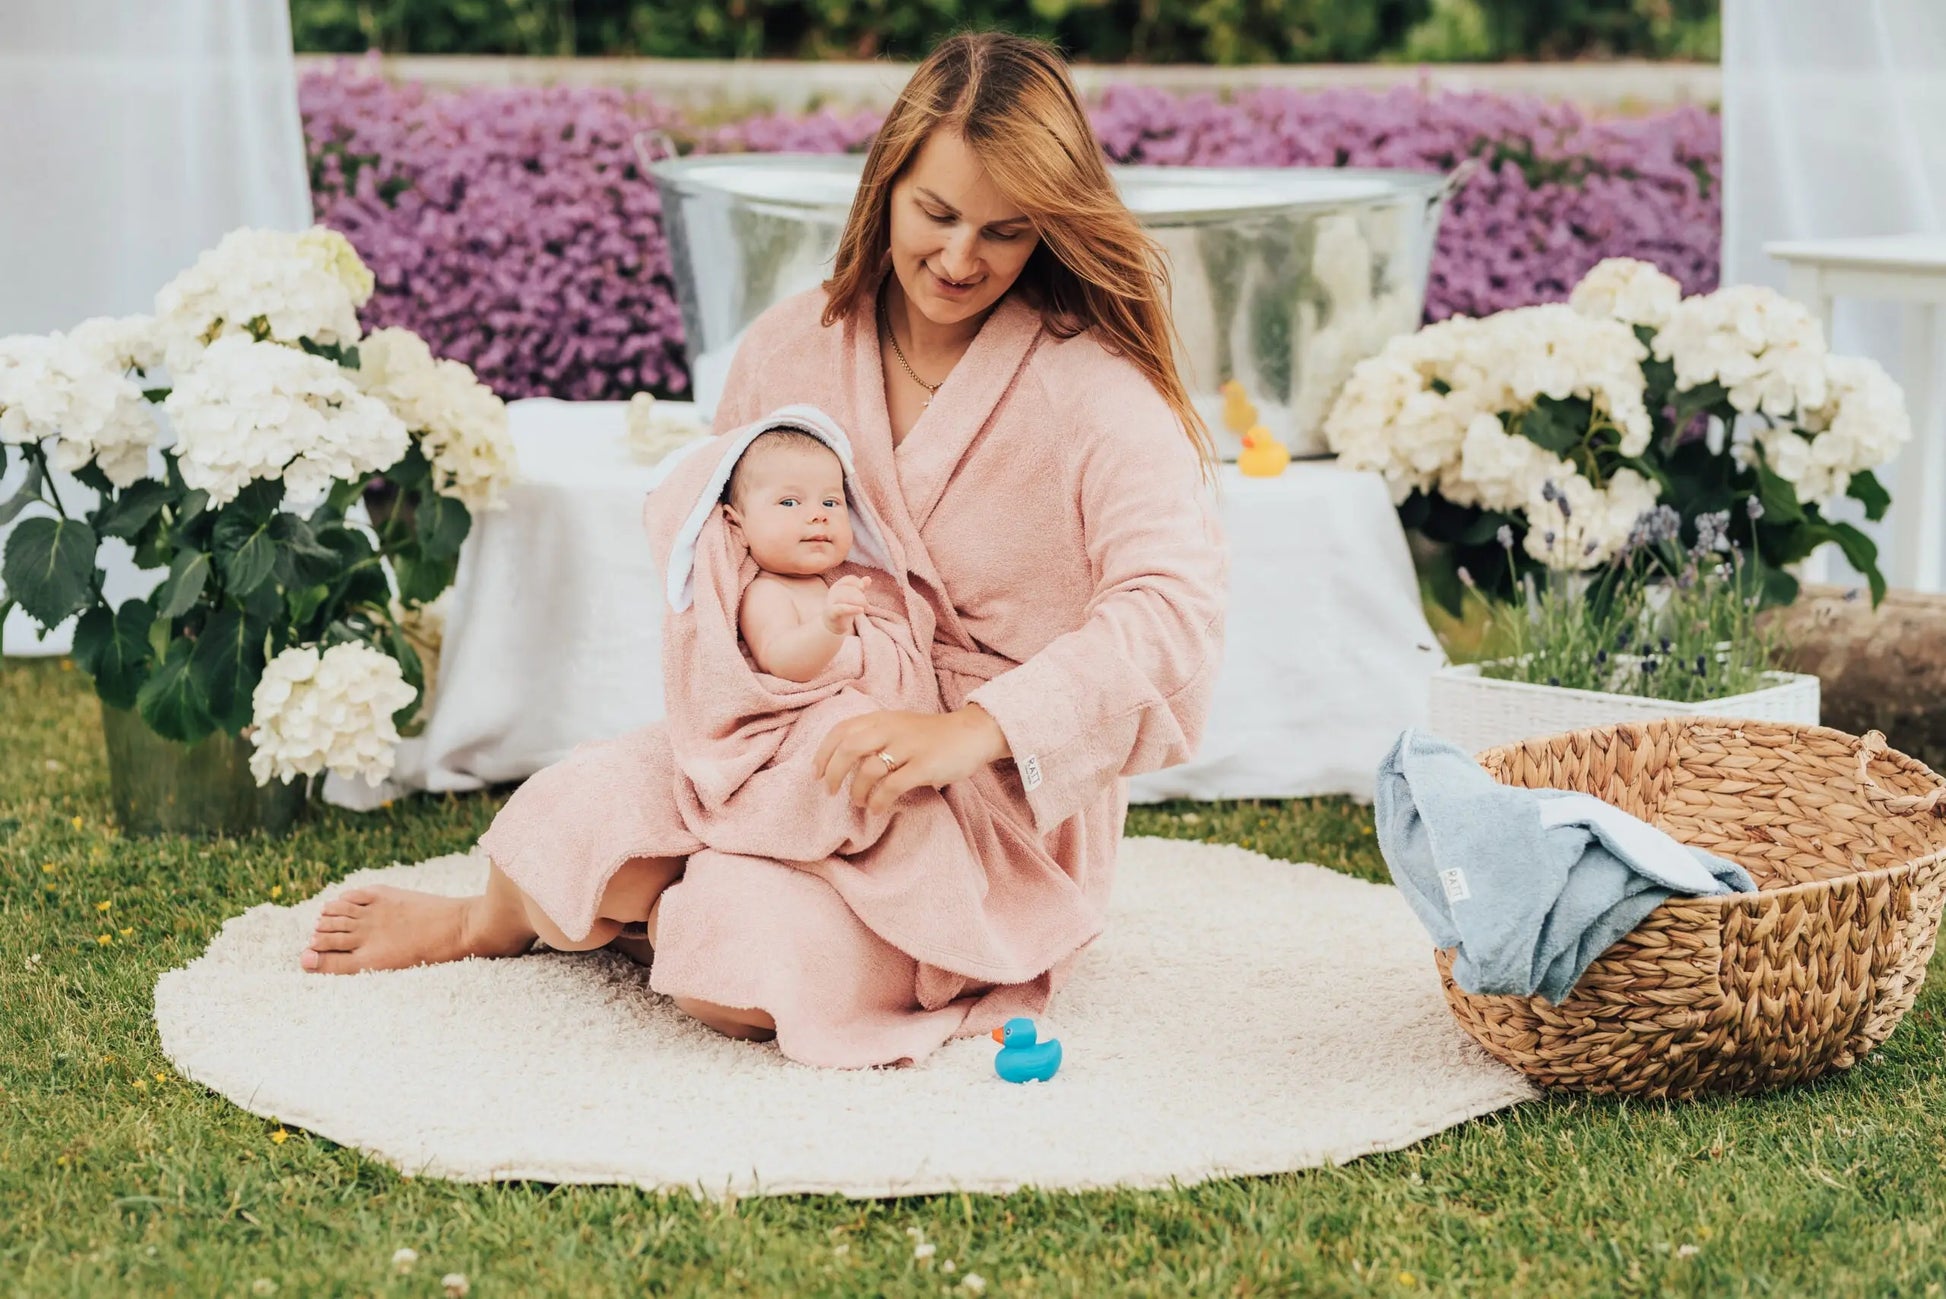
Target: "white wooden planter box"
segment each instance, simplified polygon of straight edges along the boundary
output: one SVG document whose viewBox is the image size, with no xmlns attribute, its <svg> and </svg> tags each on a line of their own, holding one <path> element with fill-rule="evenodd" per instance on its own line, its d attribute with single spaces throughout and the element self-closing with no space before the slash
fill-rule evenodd
<svg viewBox="0 0 1946 1299">
<path fill-rule="evenodd" d="M 1773 672 L 1765 676 L 1776 684 L 1742 694 L 1689 703 L 1602 692 L 1564 688 L 1483 677 L 1478 664 L 1446 667 L 1434 673 L 1430 681 L 1429 730 L 1471 753 L 1532 737 L 1624 722 L 1644 721 L 1677 716 L 1707 716 L 1817 724 L 1820 719 L 1820 684 L 1816 675 Z"/>
</svg>

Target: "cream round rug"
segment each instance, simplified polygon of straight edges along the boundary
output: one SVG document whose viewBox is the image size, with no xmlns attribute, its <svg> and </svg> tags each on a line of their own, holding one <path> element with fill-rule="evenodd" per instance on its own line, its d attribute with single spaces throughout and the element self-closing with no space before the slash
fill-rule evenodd
<svg viewBox="0 0 1946 1299">
<path fill-rule="evenodd" d="M 303 974 L 297 958 L 324 898 L 352 884 L 381 882 L 447 893 L 478 891 L 485 861 L 461 855 L 360 873 L 298 906 L 260 905 L 227 923 L 202 957 L 160 978 L 154 1002 L 162 1046 L 179 1070 L 252 1112 L 307 1129 L 414 1175 L 681 1188 L 707 1195 L 818 1192 L 873 1197 L 948 1191 L 1167 1185 L 1317 1166 L 1408 1145 L 1442 1129 L 1535 1095 L 1524 1079 L 1487 1056 L 1455 1025 L 1441 997 L 1427 936 L 1394 889 L 1224 846 L 1141 837 L 1124 841 L 1111 924 L 1040 1027 L 1064 1043 L 1065 1062 L 1051 1083 L 1014 1085 L 996 1077 L 990 1038 L 959 1039 L 915 1068 L 828 1072 L 789 1063 L 771 1046 L 731 1042 L 692 1022 L 647 988 L 646 972 L 613 954 L 550 954 L 345 977 Z"/>
</svg>

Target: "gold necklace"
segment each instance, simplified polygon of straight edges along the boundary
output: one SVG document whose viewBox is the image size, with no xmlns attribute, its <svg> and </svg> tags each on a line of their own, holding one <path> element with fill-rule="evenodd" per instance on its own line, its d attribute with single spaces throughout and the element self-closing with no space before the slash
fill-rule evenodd
<svg viewBox="0 0 1946 1299">
<path fill-rule="evenodd" d="M 914 382 L 928 391 L 928 397 L 922 405 L 929 407 L 932 398 L 943 384 L 944 380 L 937 383 L 928 383 L 917 375 L 910 365 L 898 342 L 887 313 L 881 300 L 879 314 L 897 358 L 905 372 Z"/>
</svg>

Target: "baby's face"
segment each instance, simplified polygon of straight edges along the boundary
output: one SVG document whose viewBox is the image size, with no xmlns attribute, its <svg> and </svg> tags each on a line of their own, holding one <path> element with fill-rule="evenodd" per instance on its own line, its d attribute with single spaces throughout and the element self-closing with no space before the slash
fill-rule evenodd
<svg viewBox="0 0 1946 1299">
<path fill-rule="evenodd" d="M 732 503 L 725 506 L 726 517 L 740 528 L 755 563 L 768 572 L 790 575 L 820 575 L 840 565 L 849 554 L 853 540 L 840 462 L 830 450 L 790 444 L 757 450 L 740 465 Z"/>
</svg>

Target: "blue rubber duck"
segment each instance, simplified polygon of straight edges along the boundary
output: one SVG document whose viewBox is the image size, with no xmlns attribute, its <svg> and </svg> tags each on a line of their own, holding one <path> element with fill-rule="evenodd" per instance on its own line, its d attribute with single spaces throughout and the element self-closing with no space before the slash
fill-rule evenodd
<svg viewBox="0 0 1946 1299">
<path fill-rule="evenodd" d="M 1023 1016 L 1010 1019 L 1002 1028 L 993 1030 L 991 1036 L 1002 1045 L 994 1060 L 996 1072 L 1004 1080 L 1015 1083 L 1051 1080 L 1062 1061 L 1062 1047 L 1058 1040 L 1038 1042 L 1034 1021 Z"/>
</svg>

